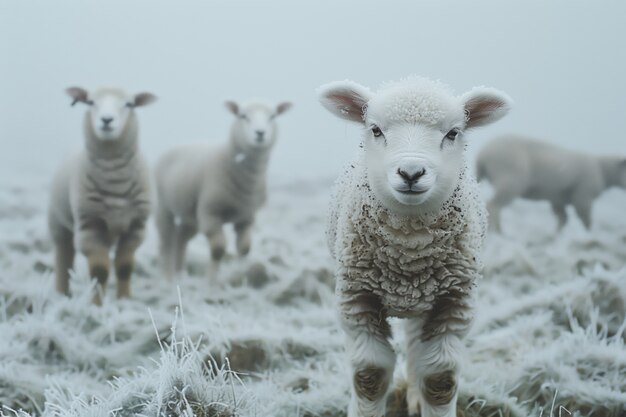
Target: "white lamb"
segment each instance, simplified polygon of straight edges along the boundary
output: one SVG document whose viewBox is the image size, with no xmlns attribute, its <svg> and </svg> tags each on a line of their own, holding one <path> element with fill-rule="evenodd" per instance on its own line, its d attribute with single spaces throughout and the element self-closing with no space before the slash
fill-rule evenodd
<svg viewBox="0 0 626 417">
<path fill-rule="evenodd" d="M 228 142 L 222 146 L 189 145 L 176 148 L 165 154 L 157 164 L 156 175 L 158 201 L 156 218 L 161 240 L 160 252 L 163 274 L 170 279 L 181 271 L 184 265 L 186 245 L 199 231 L 207 237 L 213 262 L 209 271 L 210 280 L 215 281 L 219 263 L 225 254 L 226 246 L 223 224 L 233 223 L 237 238 L 236 244 L 238 253 L 243 256 L 249 252 L 251 245 L 251 230 L 256 212 L 266 201 L 266 173 L 271 151 L 276 140 L 278 131 L 275 119 L 293 106 L 286 101 L 274 107 L 256 100 L 240 107 L 237 103 L 230 101 L 225 103 L 227 107 L 236 117 L 232 125 Z"/>
<path fill-rule="evenodd" d="M 328 232 L 329 244 L 337 265 L 337 287 L 342 325 L 348 337 L 348 348 L 353 372 L 352 395 L 347 416 L 379 417 L 385 415 L 385 399 L 395 365 L 395 355 L 389 341 L 391 334 L 387 318 L 393 316 L 407 318 L 407 358 L 409 385 L 407 397 L 409 414 L 416 414 L 420 403 L 422 417 L 441 416 L 456 416 L 459 352 L 472 317 L 472 290 L 480 276 L 481 265 L 479 260 L 486 224 L 484 208 L 478 196 L 476 182 L 469 172 L 465 160 L 465 131 L 501 119 L 510 109 L 510 98 L 495 89 L 476 88 L 458 98 L 443 84 L 422 78 L 410 78 L 399 82 L 384 84 L 377 93 L 350 81 L 332 83 L 321 88 L 320 101 L 333 115 L 362 124 L 362 148 L 356 161 L 342 176 L 336 186 Z"/>
<path fill-rule="evenodd" d="M 98 281 L 93 298 L 94 304 L 101 304 L 101 296 L 105 289 L 110 267 L 110 249 L 116 245 L 114 264 L 117 278 L 117 294 L 119 298 L 130 296 L 130 279 L 134 264 L 134 253 L 143 240 L 145 224 L 150 210 L 149 172 L 138 148 L 138 123 L 134 108 L 152 103 L 157 98 L 149 93 L 130 95 L 121 90 L 109 88 L 89 92 L 77 86 L 65 90 L 73 99 L 72 105 L 80 102 L 89 106 L 84 118 L 85 149 L 61 166 L 54 178 L 48 215 L 50 232 L 55 245 L 55 270 L 57 291 L 69 295 L 69 270 L 73 265 L 76 248 L 87 257 L 91 277 Z"/>
<path fill-rule="evenodd" d="M 612 187 L 626 188 L 626 156 L 602 156 L 590 155 L 520 136 L 511 135 L 497 138 L 482 149 L 477 160 L 477 175 L 479 180 L 486 177 L 495 189 L 495 194 L 488 204 L 490 219 L 490 228 L 500 232 L 500 214 L 502 209 L 517 198 L 536 200 L 546 200 L 551 203 L 552 208 L 558 220 L 558 229 L 561 230 L 567 221 L 566 207 L 571 204 L 587 230 L 591 227 L 592 202 L 606 189 Z"/>
</svg>

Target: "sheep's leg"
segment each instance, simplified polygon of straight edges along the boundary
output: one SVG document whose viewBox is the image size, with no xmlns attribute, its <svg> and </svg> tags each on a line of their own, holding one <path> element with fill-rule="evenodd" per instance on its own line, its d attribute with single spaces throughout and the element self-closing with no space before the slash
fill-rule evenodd
<svg viewBox="0 0 626 417">
<path fill-rule="evenodd" d="M 134 256 L 137 249 L 143 241 L 145 232 L 145 226 L 143 221 L 137 221 L 132 224 L 128 232 L 121 236 L 116 250 L 115 259 L 115 266 L 117 282 L 117 298 L 126 298 L 130 297 L 130 281 L 134 266 Z"/>
<path fill-rule="evenodd" d="M 176 227 L 173 214 L 160 205 L 156 209 L 156 223 L 159 235 L 160 245 L 160 260 L 162 274 L 168 279 L 172 279 L 175 274 L 175 268 L 174 253 L 176 244 L 174 238 L 173 238 Z"/>
<path fill-rule="evenodd" d="M 186 250 L 188 243 L 197 233 L 197 227 L 193 224 L 182 223 L 176 227 L 175 232 L 174 269 L 177 274 L 181 273 L 184 268 L 186 254 Z"/>
<path fill-rule="evenodd" d="M 553 211 L 557 218 L 558 222 L 558 231 L 561 231 L 565 225 L 567 221 L 567 215 L 565 205 L 558 203 L 552 202 L 552 207 Z"/>
<path fill-rule="evenodd" d="M 251 233 L 253 222 L 253 218 L 243 222 L 237 223 L 234 226 L 237 237 L 236 245 L 239 256 L 244 256 L 248 254 L 250 250 L 251 244 Z"/>
<path fill-rule="evenodd" d="M 78 246 L 82 252 L 87 258 L 89 269 L 90 277 L 96 280 L 96 285 L 92 299 L 93 304 L 102 305 L 102 297 L 105 291 L 109 273 L 110 264 L 109 251 L 111 244 L 105 225 L 102 222 L 96 221 L 87 224 L 81 227 L 78 233 Z"/>
<path fill-rule="evenodd" d="M 591 230 L 591 214 L 592 210 L 591 203 L 587 201 L 580 201 L 574 203 L 574 207 L 577 214 L 580 219 L 587 230 Z"/>
<path fill-rule="evenodd" d="M 200 227 L 207 238 L 209 243 L 211 259 L 212 261 L 208 269 L 208 276 L 211 283 L 214 285 L 216 281 L 220 263 L 226 252 L 226 240 L 223 231 L 223 225 L 220 219 L 215 217 L 205 217 L 200 219 L 201 221 Z"/>
<path fill-rule="evenodd" d="M 408 408 L 409 414 L 417 414 L 418 402 L 421 407 L 421 417 L 456 417 L 456 406 L 458 390 L 459 355 L 463 348 L 462 339 L 469 327 L 471 316 L 469 300 L 464 294 L 452 292 L 447 296 L 436 302 L 433 309 L 424 318 L 414 319 L 408 322 L 406 327 L 407 335 L 407 373 L 409 384 L 407 395 Z"/>
<path fill-rule="evenodd" d="M 458 391 L 458 375 L 459 371 L 458 352 L 462 347 L 461 339 L 457 335 L 451 334 L 444 334 L 427 341 L 419 341 L 410 344 L 410 348 L 407 352 L 408 377 L 412 379 L 407 392 L 409 415 L 416 415 L 418 404 L 421 408 L 421 417 L 457 417 L 456 410 Z"/>
<path fill-rule="evenodd" d="M 510 187 L 497 188 L 492 199 L 488 202 L 487 207 L 489 215 L 489 229 L 499 233 L 501 232 L 501 221 L 500 216 L 501 210 L 512 202 L 518 194 Z"/>
<path fill-rule="evenodd" d="M 73 265 L 76 251 L 74 245 L 72 232 L 59 226 L 51 227 L 55 250 L 55 286 L 57 291 L 62 294 L 69 295 L 69 282 L 70 274 L 69 272 Z"/>
<path fill-rule="evenodd" d="M 395 354 L 389 342 L 391 332 L 379 299 L 371 294 L 357 294 L 343 299 L 341 304 L 342 314 L 342 326 L 347 335 L 347 352 L 351 359 L 352 379 L 351 399 L 348 410 L 348 417 L 380 417 L 385 415 L 386 398 L 393 375 L 395 364 Z"/>
</svg>

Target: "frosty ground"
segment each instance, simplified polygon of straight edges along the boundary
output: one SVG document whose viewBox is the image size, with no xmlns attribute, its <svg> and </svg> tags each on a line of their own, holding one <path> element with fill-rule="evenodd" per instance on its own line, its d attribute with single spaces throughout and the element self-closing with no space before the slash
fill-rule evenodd
<svg viewBox="0 0 626 417">
<path fill-rule="evenodd" d="M 158 273 L 158 241 L 153 227 L 138 254 L 136 273 L 132 281 L 133 299 L 115 301 L 113 277 L 103 308 L 90 306 L 90 285 L 84 260 L 80 257 L 71 285 L 73 297 L 69 299 L 53 293 L 52 250 L 46 229 L 47 181 L 6 181 L 0 184 L 0 405 L 5 415 L 86 416 L 133 415 L 260 416 L 344 416 L 349 396 L 349 372 L 334 308 L 332 264 L 325 243 L 324 226 L 330 181 L 274 185 L 256 224 L 251 255 L 244 261 L 231 256 L 221 271 L 221 288 L 211 288 L 204 272 L 209 253 L 203 238 L 197 237 L 190 246 L 188 275 L 176 282 L 168 282 Z M 579 415 L 618 416 L 626 414 L 626 304 L 626 193 L 611 190 L 596 202 L 593 231 L 587 233 L 577 219 L 571 219 L 562 234 L 555 234 L 556 222 L 547 204 L 518 202 L 504 212 L 504 236 L 489 236 L 484 256 L 485 277 L 479 285 L 476 320 L 469 338 L 462 374 L 459 408 L 467 416 Z M 394 344 L 400 356 L 388 415 L 406 416 L 403 400 L 403 334 L 401 321 L 393 320 Z"/>
</svg>

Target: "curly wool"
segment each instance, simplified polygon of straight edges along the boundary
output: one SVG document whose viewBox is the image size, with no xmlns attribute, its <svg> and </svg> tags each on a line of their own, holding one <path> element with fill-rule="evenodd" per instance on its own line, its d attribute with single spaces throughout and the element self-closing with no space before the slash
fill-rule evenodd
<svg viewBox="0 0 626 417">
<path fill-rule="evenodd" d="M 388 211 L 374 194 L 368 183 L 367 171 L 362 156 L 341 176 L 336 185 L 327 235 L 331 253 L 339 265 L 337 288 L 338 295 L 343 298 L 362 292 L 373 294 L 380 298 L 383 307 L 389 315 L 402 316 L 413 316 L 430 310 L 437 298 L 453 291 L 463 294 L 469 294 L 480 276 L 481 265 L 479 256 L 486 231 L 486 211 L 480 201 L 476 182 L 466 166 L 461 172 L 457 187 L 438 212 L 424 213 L 418 216 L 399 216 Z"/>
<path fill-rule="evenodd" d="M 445 119 L 464 119 L 463 108 L 449 87 L 441 82 L 422 77 L 413 76 L 399 81 L 384 83 L 367 105 L 368 114 L 372 112 L 388 122 L 398 122 L 421 123 L 432 126 L 436 125 Z"/>
</svg>

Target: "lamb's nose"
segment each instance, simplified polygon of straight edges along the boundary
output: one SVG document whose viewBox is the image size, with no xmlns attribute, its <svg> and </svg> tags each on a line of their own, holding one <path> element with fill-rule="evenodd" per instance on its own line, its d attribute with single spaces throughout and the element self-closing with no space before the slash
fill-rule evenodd
<svg viewBox="0 0 626 417">
<path fill-rule="evenodd" d="M 256 130 L 255 132 L 257 137 L 256 138 L 257 142 L 262 142 L 264 138 L 264 134 L 265 132 L 260 130 Z"/>
<path fill-rule="evenodd" d="M 399 168 L 397 172 L 398 175 L 403 178 L 403 179 L 407 184 L 412 185 L 418 181 L 426 172 L 425 167 L 420 170 L 410 173 L 406 171 Z"/>
<path fill-rule="evenodd" d="M 104 125 L 109 125 L 113 120 L 113 118 L 111 117 L 102 117 L 101 119 Z"/>
</svg>

